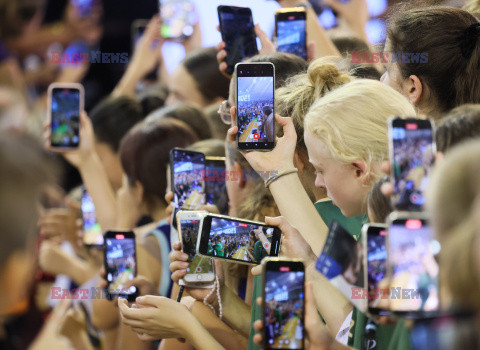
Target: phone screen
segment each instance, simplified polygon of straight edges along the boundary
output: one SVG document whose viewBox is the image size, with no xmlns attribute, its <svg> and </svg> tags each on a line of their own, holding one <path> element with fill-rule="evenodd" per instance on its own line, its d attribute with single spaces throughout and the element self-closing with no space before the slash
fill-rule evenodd
<svg viewBox="0 0 480 350">
<path fill-rule="evenodd" d="M 208 216 L 204 218 L 203 231 L 207 235 L 206 247 L 201 245 L 200 250 L 208 256 L 256 264 L 260 264 L 263 258 L 269 256 L 277 256 L 279 247 L 280 233 L 276 228 L 264 225 L 260 225 L 213 216 Z"/>
<path fill-rule="evenodd" d="M 116 295 L 126 295 L 133 294 L 137 291 L 135 287 L 126 288 L 126 284 L 134 278 L 137 275 L 135 241 L 133 232 L 129 234 L 127 233 L 118 233 L 114 232 L 111 236 L 112 231 L 105 234 L 105 266 L 109 293 Z"/>
<path fill-rule="evenodd" d="M 74 6 L 77 10 L 79 15 L 84 18 L 88 17 L 92 14 L 92 10 L 94 2 L 94 0 L 73 0 L 73 4 Z"/>
<path fill-rule="evenodd" d="M 75 88 L 52 88 L 51 99 L 51 145 L 54 147 L 67 147 L 69 148 L 78 147 L 79 143 L 79 120 L 81 104 L 80 100 L 81 96 L 80 90 Z"/>
<path fill-rule="evenodd" d="M 271 267 L 268 264 L 265 273 L 265 280 L 264 301 L 265 349 L 303 349 L 304 321 L 304 291 L 305 275 L 303 270 L 299 271 L 292 266 L 278 262 Z"/>
<path fill-rule="evenodd" d="M 296 13 L 287 14 L 287 13 L 281 19 L 279 18 L 277 22 L 277 33 L 278 51 L 283 52 L 290 53 L 300 57 L 306 60 L 307 59 L 306 46 L 306 20 L 295 17 Z"/>
<path fill-rule="evenodd" d="M 174 199 L 176 208 L 189 209 L 197 209 L 203 204 L 205 204 L 205 183 L 204 179 L 205 165 L 205 157 L 203 153 L 177 149 L 172 149 L 173 175 L 173 184 Z"/>
<path fill-rule="evenodd" d="M 226 175 L 225 160 L 210 160 L 207 158 L 205 162 L 206 166 L 205 179 L 206 203 L 216 205 L 220 213 L 226 215 L 228 214 L 228 197 L 226 187 L 225 175 Z"/>
<path fill-rule="evenodd" d="M 220 25 L 220 29 L 222 34 L 222 39 L 226 45 L 225 49 L 227 53 L 226 61 L 227 65 L 227 73 L 232 75 L 235 65 L 240 62 L 245 58 L 255 56 L 258 52 L 251 9 L 247 8 L 226 6 L 218 6 L 218 12 Z"/>
<path fill-rule="evenodd" d="M 161 34 L 163 38 L 183 41 L 192 35 L 194 31 L 194 26 L 197 22 L 197 18 L 193 2 L 188 0 L 161 0 L 160 2 L 161 28 Z"/>
<path fill-rule="evenodd" d="M 367 282 L 369 299 L 368 297 L 368 305 L 370 312 L 377 313 L 375 310 L 388 307 L 387 295 L 390 295 L 388 286 L 387 271 L 387 254 L 386 241 L 387 229 L 383 227 L 373 226 L 369 226 L 367 233 L 367 252 L 366 256 L 367 262 Z M 384 305 L 385 301 L 387 304 Z"/>
<path fill-rule="evenodd" d="M 435 256 L 440 252 L 440 243 L 434 239 L 433 231 L 425 220 L 416 219 L 394 220 L 388 231 L 388 266 L 390 278 L 390 287 L 391 293 L 389 302 L 391 311 L 408 312 L 429 312 L 436 311 L 439 306 L 439 291 L 438 284 L 439 268 Z"/>
<path fill-rule="evenodd" d="M 188 259 L 189 265 L 187 269 L 187 274 L 199 274 L 212 273 L 214 272 L 212 260 L 209 258 L 201 256 L 196 254 L 196 247 L 200 223 L 200 219 L 184 219 L 180 220 L 180 224 L 182 239 L 182 249 L 184 253 L 188 254 Z"/>
<path fill-rule="evenodd" d="M 104 242 L 103 235 L 101 228 L 96 218 L 95 207 L 91 197 L 87 191 L 83 190 L 81 201 L 81 207 L 83 219 L 83 232 L 84 230 L 83 243 L 86 245 L 98 246 L 102 246 Z"/>
<path fill-rule="evenodd" d="M 237 73 L 237 112 L 238 140 L 237 144 L 239 149 L 273 149 L 275 141 L 274 99 L 274 69 L 272 64 L 239 64 L 236 69 Z"/>
<path fill-rule="evenodd" d="M 392 121 L 391 136 L 393 147 L 393 167 L 392 172 L 394 175 L 394 196 L 393 200 L 398 210 L 415 211 L 421 211 L 425 202 L 424 193 L 427 187 L 430 173 L 430 169 L 434 161 L 435 151 L 432 126 L 429 120 L 407 119 L 396 118 Z"/>
</svg>

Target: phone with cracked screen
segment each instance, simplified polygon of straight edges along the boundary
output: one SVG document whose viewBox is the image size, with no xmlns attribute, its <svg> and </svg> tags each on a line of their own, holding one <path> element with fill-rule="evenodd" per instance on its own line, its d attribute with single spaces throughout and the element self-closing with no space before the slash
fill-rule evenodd
<svg viewBox="0 0 480 350">
<path fill-rule="evenodd" d="M 177 217 L 180 239 L 182 243 L 182 251 L 188 255 L 188 262 L 187 273 L 183 278 L 184 281 L 188 283 L 198 283 L 213 282 L 215 278 L 214 264 L 211 258 L 198 255 L 196 251 L 198 236 L 202 220 L 207 213 L 202 211 L 179 211 Z"/>
</svg>

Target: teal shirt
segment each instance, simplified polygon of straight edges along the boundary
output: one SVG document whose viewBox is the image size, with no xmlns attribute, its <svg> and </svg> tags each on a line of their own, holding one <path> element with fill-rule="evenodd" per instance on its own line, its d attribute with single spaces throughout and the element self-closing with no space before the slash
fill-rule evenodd
<svg viewBox="0 0 480 350">
<path fill-rule="evenodd" d="M 346 229 L 357 239 L 360 237 L 363 224 L 366 220 L 366 215 L 359 216 L 350 218 L 343 216 L 340 210 L 337 206 L 333 205 L 331 200 L 324 201 L 315 203 L 315 207 L 327 226 L 334 220 L 341 224 Z M 258 350 L 261 348 L 253 343 L 253 338 L 255 331 L 253 328 L 253 323 L 257 320 L 261 319 L 262 315 L 261 308 L 256 304 L 256 299 L 262 296 L 262 276 L 255 276 L 254 280 L 251 310 L 251 321 L 248 348 L 250 350 Z"/>
<path fill-rule="evenodd" d="M 408 329 L 405 327 L 403 319 L 395 325 L 378 325 L 375 340 L 378 343 L 375 349 L 382 350 L 410 350 L 410 339 Z M 363 224 L 368 223 L 368 219 L 366 215 L 362 215 L 355 217 L 345 217 L 339 209 L 328 200 L 315 203 L 315 207 L 327 226 L 335 220 L 358 240 L 361 236 L 361 231 Z M 348 345 L 358 349 L 362 348 L 363 335 L 365 331 L 365 327 L 368 317 L 354 306 L 349 336 Z M 248 345 L 248 350 L 261 350 L 258 346 L 253 343 L 253 338 L 255 331 L 252 324 L 257 320 L 261 319 L 261 308 L 256 304 L 256 299 L 262 296 L 262 276 L 256 276 L 254 280 L 251 310 L 251 321 Z"/>
</svg>

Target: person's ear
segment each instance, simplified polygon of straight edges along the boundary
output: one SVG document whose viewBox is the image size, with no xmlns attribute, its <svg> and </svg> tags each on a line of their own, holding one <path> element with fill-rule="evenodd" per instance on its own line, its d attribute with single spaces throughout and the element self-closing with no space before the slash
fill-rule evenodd
<svg viewBox="0 0 480 350">
<path fill-rule="evenodd" d="M 367 171 L 367 166 L 365 162 L 361 160 L 357 160 L 351 164 L 354 172 L 354 177 L 359 180 L 361 180 L 362 184 L 366 184 L 368 180 Z"/>
<path fill-rule="evenodd" d="M 132 188 L 132 192 L 135 202 L 137 205 L 138 207 L 144 200 L 144 192 L 145 194 L 144 188 L 140 181 L 137 180 Z"/>
<path fill-rule="evenodd" d="M 294 154 L 294 165 L 298 170 L 299 172 L 303 172 L 305 168 L 306 164 L 308 164 L 308 157 L 305 156 L 303 152 L 299 152 L 295 151 Z"/>
<path fill-rule="evenodd" d="M 213 102 L 212 100 L 212 105 L 220 105 L 225 99 L 223 97 L 217 96 L 219 97 L 214 98 Z"/>
<path fill-rule="evenodd" d="M 246 176 L 243 176 L 243 170 L 241 166 L 238 162 L 235 162 L 234 165 L 233 164 L 235 174 L 237 174 L 237 180 L 236 182 L 238 186 L 240 189 L 244 189 L 246 187 L 247 181 Z"/>
<path fill-rule="evenodd" d="M 422 83 L 419 78 L 415 75 L 411 75 L 408 79 L 408 81 L 406 87 L 406 91 L 408 98 L 412 105 L 417 106 L 420 102 L 422 95 L 423 91 L 423 87 Z"/>
<path fill-rule="evenodd" d="M 444 157 L 444 153 L 442 152 L 437 152 L 435 155 L 435 164 L 437 165 L 443 161 Z"/>
</svg>

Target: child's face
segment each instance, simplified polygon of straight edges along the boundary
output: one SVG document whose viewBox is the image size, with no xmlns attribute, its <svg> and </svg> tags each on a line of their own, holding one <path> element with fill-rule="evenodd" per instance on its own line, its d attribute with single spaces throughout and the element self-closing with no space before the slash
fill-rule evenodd
<svg viewBox="0 0 480 350">
<path fill-rule="evenodd" d="M 316 174 L 315 186 L 327 189 L 327 195 L 335 205 L 339 207 L 344 215 L 348 217 L 356 216 L 362 214 L 366 211 L 366 197 L 368 193 L 368 188 L 363 185 L 358 173 L 359 169 L 354 164 L 345 164 L 333 158 L 325 144 L 319 139 L 309 132 L 305 131 L 304 139 L 307 147 L 310 161 L 315 168 Z"/>
</svg>

